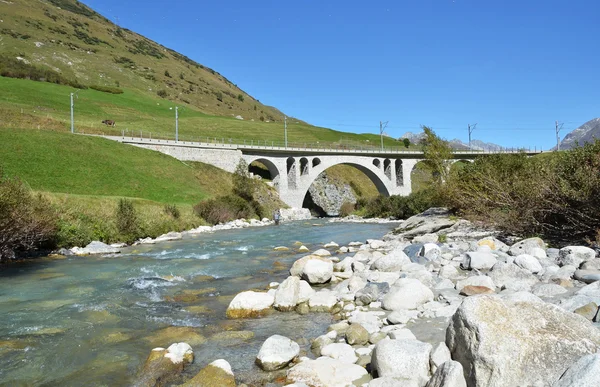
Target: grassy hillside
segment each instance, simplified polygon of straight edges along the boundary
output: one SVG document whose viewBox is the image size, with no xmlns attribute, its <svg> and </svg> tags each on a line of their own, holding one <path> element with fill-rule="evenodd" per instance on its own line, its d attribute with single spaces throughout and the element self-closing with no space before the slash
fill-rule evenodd
<svg viewBox="0 0 600 387">
<path fill-rule="evenodd" d="M 134 32 L 116 25 L 80 2 L 73 0 L 13 0 L 2 4 L 1 49 L 2 54 L 14 58 L 19 57 L 21 61 L 53 70 L 68 78 L 87 86 L 97 85 L 135 90 L 147 95 L 160 93 L 166 99 L 182 105 L 201 107 L 203 112 L 216 115 L 229 116 L 241 115 L 247 119 L 283 121 L 282 114 L 277 109 L 264 105 L 240 89 L 221 74 Z"/>
<path fill-rule="evenodd" d="M 163 154 L 120 144 L 109 140 L 84 136 L 65 134 L 47 131 L 0 129 L 0 161 L 7 175 L 18 176 L 29 184 L 34 190 L 84 195 L 131 197 L 141 198 L 164 203 L 195 203 L 208 196 L 203 187 L 213 182 L 201 181 L 195 168 Z M 214 168 L 211 175 L 217 180 L 226 178 L 226 173 Z"/>
<path fill-rule="evenodd" d="M 144 137 L 163 138 L 175 138 L 175 122 L 174 103 L 134 90 L 125 89 L 123 94 L 116 95 L 91 89 L 78 90 L 74 103 L 75 131 L 81 133 L 99 133 L 119 135 L 123 132 L 139 136 L 141 130 Z M 49 129 L 66 132 L 70 129 L 70 93 L 77 90 L 68 86 L 12 78 L 0 77 L 0 127 Z M 205 137 L 237 141 L 251 140 L 283 143 L 284 131 L 283 123 L 240 120 L 233 118 L 208 115 L 193 107 L 179 108 L 179 140 L 207 141 Z M 341 132 L 313 126 L 298 121 L 288 120 L 288 142 L 289 146 L 310 144 L 315 145 L 333 144 L 343 146 L 379 146 L 379 136 L 372 134 L 357 134 Z M 112 128 L 100 123 L 106 119 L 116 120 L 116 127 Z M 386 146 L 400 146 L 399 142 L 389 138 L 384 138 Z"/>
</svg>

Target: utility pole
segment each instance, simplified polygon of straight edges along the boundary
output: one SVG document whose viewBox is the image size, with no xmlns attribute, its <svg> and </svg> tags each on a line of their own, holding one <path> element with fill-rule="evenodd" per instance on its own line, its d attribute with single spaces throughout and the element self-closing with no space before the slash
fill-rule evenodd
<svg viewBox="0 0 600 387">
<path fill-rule="evenodd" d="M 471 149 L 471 135 L 474 130 L 475 130 L 477 123 L 476 123 L 472 125 L 470 124 L 468 124 L 468 137 L 469 141 L 468 145 L 470 151 Z"/>
<path fill-rule="evenodd" d="M 74 103 L 73 99 L 74 93 L 70 93 L 70 115 L 71 129 L 71 133 L 74 133 Z"/>
<path fill-rule="evenodd" d="M 178 142 L 178 108 L 176 105 L 175 110 L 175 127 L 176 131 L 175 136 L 175 141 Z"/>
<path fill-rule="evenodd" d="M 384 149 L 383 142 L 383 135 L 384 131 L 387 126 L 389 122 L 389 121 L 384 122 L 380 121 L 380 131 L 381 145 L 381 149 L 382 153 Z"/>
<path fill-rule="evenodd" d="M 563 125 L 563 123 L 559 123 L 558 121 L 555 121 L 555 125 L 556 137 L 557 145 L 556 147 L 557 151 L 560 151 L 560 130 L 562 129 Z"/>
<path fill-rule="evenodd" d="M 288 117 L 284 116 L 284 142 L 286 149 L 288 145 L 287 134 L 287 118 Z"/>
</svg>

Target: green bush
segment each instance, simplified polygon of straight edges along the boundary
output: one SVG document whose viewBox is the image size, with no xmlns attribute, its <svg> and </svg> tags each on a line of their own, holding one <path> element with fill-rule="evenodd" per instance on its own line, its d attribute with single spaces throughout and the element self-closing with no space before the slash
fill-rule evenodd
<svg viewBox="0 0 600 387">
<path fill-rule="evenodd" d="M 81 89 L 85 89 L 87 87 L 75 81 L 70 80 L 54 70 L 38 67 L 24 62 L 8 56 L 0 55 L 0 76 L 13 78 L 28 79 L 36 81 L 53 83 L 57 84 L 66 85 Z"/>
<path fill-rule="evenodd" d="M 96 85 L 91 85 L 90 88 L 99 91 L 114 94 L 123 94 L 123 90 L 117 87 L 104 86 Z"/>
<path fill-rule="evenodd" d="M 137 214 L 132 201 L 127 199 L 120 199 L 116 211 L 116 226 L 124 242 L 130 243 L 136 240 L 140 235 L 140 229 Z"/>
<path fill-rule="evenodd" d="M 467 217 L 483 221 L 507 231 L 521 235 L 539 235 L 559 244 L 567 239 L 572 243 L 595 239 L 600 227 L 600 141 L 567 151 L 528 157 L 524 154 L 516 155 L 491 155 L 479 158 L 474 162 L 451 174 L 445 188 L 445 196 L 450 205 Z"/>
<path fill-rule="evenodd" d="M 234 195 L 229 195 L 227 196 L 221 196 L 216 198 L 203 201 L 194 206 L 194 213 L 210 224 L 214 225 L 242 218 L 247 219 L 256 217 L 256 214 L 250 203 L 238 196 Z"/>
<path fill-rule="evenodd" d="M 244 159 L 240 159 L 232 176 L 233 189 L 233 193 L 238 196 L 248 201 L 252 201 L 254 199 L 254 195 L 256 191 L 256 181 L 250 177 L 248 170 L 248 165 Z"/>
<path fill-rule="evenodd" d="M 56 215 L 51 209 L 47 201 L 40 195 L 34 195 L 19 179 L 5 177 L 0 169 L 0 262 L 9 259 L 14 259 L 19 252 L 24 252 L 43 247 L 52 247 L 57 232 Z"/>
<path fill-rule="evenodd" d="M 244 96 L 242 94 L 238 94 L 237 99 L 241 102 L 245 101 L 244 100 Z"/>
<path fill-rule="evenodd" d="M 161 89 L 157 91 L 157 95 L 162 98 L 166 98 L 168 95 L 167 91 L 163 89 Z"/>
<path fill-rule="evenodd" d="M 172 204 L 166 204 L 164 207 L 164 213 L 170 216 L 175 219 L 179 219 L 180 217 L 180 212 L 176 205 Z"/>
<path fill-rule="evenodd" d="M 374 198 L 368 199 L 360 199 L 357 201 L 356 208 L 362 216 L 367 218 L 378 217 L 383 218 L 392 217 L 398 219 L 405 219 L 409 217 L 422 212 L 429 208 L 439 206 L 443 204 L 443 200 L 437 189 L 433 188 L 430 188 L 412 193 L 408 196 L 400 196 L 394 195 L 389 197 L 380 195 Z"/>
</svg>

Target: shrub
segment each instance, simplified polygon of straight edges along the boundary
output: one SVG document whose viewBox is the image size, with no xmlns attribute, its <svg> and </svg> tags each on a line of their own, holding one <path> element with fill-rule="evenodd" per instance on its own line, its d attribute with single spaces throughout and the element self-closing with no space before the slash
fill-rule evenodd
<svg viewBox="0 0 600 387">
<path fill-rule="evenodd" d="M 157 91 L 157 95 L 162 98 L 166 98 L 168 95 L 167 91 L 163 89 L 161 89 Z"/>
<path fill-rule="evenodd" d="M 350 215 L 354 212 L 355 208 L 355 207 L 354 203 L 348 202 L 344 202 L 341 206 L 339 212 L 339 216 L 342 217 L 346 217 Z"/>
<path fill-rule="evenodd" d="M 112 94 L 123 94 L 123 90 L 117 87 L 103 86 L 95 85 L 91 85 L 90 88 L 95 90 Z"/>
<path fill-rule="evenodd" d="M 244 159 L 240 159 L 232 176 L 233 189 L 233 193 L 247 201 L 253 201 L 256 189 L 256 181 L 250 177 L 248 170 L 248 165 Z"/>
<path fill-rule="evenodd" d="M 56 215 L 51 209 L 48 202 L 40 195 L 34 195 L 20 180 L 3 176 L 0 169 L 0 261 L 14 258 L 18 252 L 23 252 L 46 246 L 51 247 L 57 230 Z"/>
<path fill-rule="evenodd" d="M 464 215 L 471 218 L 482 220 L 509 232 L 525 235 L 539 235 L 559 244 L 566 240 L 581 242 L 594 239 L 600 224 L 600 140 L 594 143 L 559 153 L 528 157 L 524 154 L 516 155 L 491 155 L 479 158 L 473 163 L 450 175 L 445 191 L 448 202 Z"/>
<path fill-rule="evenodd" d="M 180 212 L 176 205 L 172 204 L 166 204 L 164 207 L 164 213 L 174 218 L 175 219 L 179 219 L 180 217 Z"/>
<path fill-rule="evenodd" d="M 171 78 L 171 76 L 168 70 L 165 70 L 164 75 L 167 77 Z"/>
<path fill-rule="evenodd" d="M 410 140 L 408 138 L 404 138 L 402 139 L 403 145 L 406 147 L 404 148 L 409 148 L 411 143 L 410 144 Z"/>
<path fill-rule="evenodd" d="M 85 86 L 77 82 L 66 78 L 59 73 L 51 69 L 41 68 L 7 56 L 0 55 L 0 76 L 23 79 L 28 79 L 36 81 L 53 83 L 57 84 L 66 85 L 85 90 L 86 86 Z"/>
<path fill-rule="evenodd" d="M 242 94 L 238 94 L 237 99 L 241 102 L 245 101 L 244 100 L 244 96 Z"/>
<path fill-rule="evenodd" d="M 130 243 L 136 239 L 140 233 L 140 230 L 138 222 L 138 217 L 132 201 L 127 199 L 120 199 L 116 211 L 116 222 L 117 228 L 122 237 L 125 242 Z"/>
<path fill-rule="evenodd" d="M 215 95 L 218 101 L 223 102 L 223 94 L 220 92 L 214 92 Z"/>
<path fill-rule="evenodd" d="M 443 204 L 443 199 L 436 188 L 430 188 L 411 193 L 409 196 L 398 196 L 396 195 L 387 197 L 382 195 L 369 199 L 360 198 L 357 202 L 356 208 L 360 211 L 361 215 L 365 217 L 393 217 L 397 219 L 405 219 L 416 214 L 423 212 L 429 208 L 439 206 Z"/>
<path fill-rule="evenodd" d="M 242 218 L 248 219 L 254 217 L 256 215 L 252 207 L 247 201 L 240 197 L 235 195 L 230 195 L 226 196 L 221 196 L 216 198 L 203 201 L 194 206 L 194 213 L 198 216 L 202 218 L 207 222 L 214 225 Z"/>
</svg>

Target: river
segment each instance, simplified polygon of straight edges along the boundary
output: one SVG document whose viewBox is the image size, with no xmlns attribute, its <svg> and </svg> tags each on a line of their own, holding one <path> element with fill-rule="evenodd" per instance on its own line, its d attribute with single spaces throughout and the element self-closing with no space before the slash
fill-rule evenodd
<svg viewBox="0 0 600 387">
<path fill-rule="evenodd" d="M 380 238 L 392 228 L 393 224 L 328 223 L 325 219 L 284 223 L 280 226 L 257 227 L 190 236 L 178 241 L 128 247 L 119 255 L 103 257 L 79 257 L 34 259 L 5 267 L 0 275 L 0 385 L 58 385 L 65 386 L 96 385 L 130 385 L 151 349 L 184 340 L 193 346 L 196 360 L 185 372 L 191 376 L 213 360 L 223 358 L 229 361 L 238 379 L 250 381 L 260 373 L 253 361 L 263 341 L 272 334 L 281 334 L 301 342 L 303 350 L 308 350 L 308 340 L 323 333 L 332 320 L 330 314 L 313 314 L 309 316 L 276 312 L 265 318 L 254 320 L 227 320 L 225 316 L 226 307 L 237 292 L 252 289 L 265 289 L 270 281 L 280 281 L 287 277 L 289 266 L 303 254 L 296 254 L 298 240 L 313 251 L 332 240 L 341 245 L 370 238 Z M 288 246 L 291 251 L 273 251 L 276 246 Z"/>
</svg>

